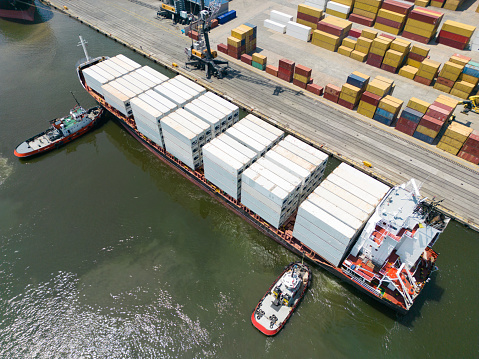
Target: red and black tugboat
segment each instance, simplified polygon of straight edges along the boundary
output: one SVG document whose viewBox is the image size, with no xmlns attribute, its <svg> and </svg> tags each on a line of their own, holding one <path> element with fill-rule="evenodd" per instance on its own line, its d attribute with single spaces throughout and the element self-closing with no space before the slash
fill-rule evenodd
<svg viewBox="0 0 479 359">
<path fill-rule="evenodd" d="M 310 268 L 306 264 L 299 262 L 293 262 L 287 266 L 260 301 L 251 315 L 251 319 L 254 326 L 265 335 L 272 336 L 278 333 L 284 326 L 300 302 L 309 287 L 312 277 Z"/>
</svg>

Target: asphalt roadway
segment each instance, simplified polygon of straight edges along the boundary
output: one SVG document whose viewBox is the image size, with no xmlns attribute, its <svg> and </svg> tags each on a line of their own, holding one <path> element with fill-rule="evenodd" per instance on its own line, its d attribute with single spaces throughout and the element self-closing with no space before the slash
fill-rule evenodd
<svg viewBox="0 0 479 359">
<path fill-rule="evenodd" d="M 191 44 L 191 40 L 180 33 L 180 26 L 173 25 L 171 20 L 156 20 L 156 9 L 162 2 L 150 0 L 42 0 L 49 4 L 163 65 L 196 80 L 210 90 L 215 91 L 245 109 L 298 136 L 340 159 L 391 185 L 402 183 L 414 177 L 421 183 L 421 194 L 430 198 L 443 199 L 439 209 L 474 229 L 479 231 L 479 167 L 418 140 L 330 102 L 231 58 L 229 74 L 225 79 L 206 81 L 202 71 L 183 68 L 186 57 L 184 48 Z M 258 51 L 268 56 L 268 63 L 276 65 L 279 58 L 285 57 L 312 68 L 315 82 L 323 86 L 329 83 L 340 85 L 345 83 L 348 74 L 357 70 L 373 77 L 379 75 L 394 79 L 396 86 L 394 96 L 406 101 L 413 96 L 432 102 L 442 92 L 340 55 L 267 29 L 262 26 L 263 20 L 269 18 L 269 11 L 274 9 L 294 15 L 299 1 L 273 1 L 259 2 L 252 0 L 230 1 L 230 8 L 237 10 L 239 17 L 211 31 L 212 48 L 221 42 L 225 43 L 231 29 L 245 22 L 249 22 L 258 26 L 257 44 Z M 458 50 L 430 43 L 432 59 L 443 62 Z M 471 114 L 467 117 L 456 111 L 459 121 L 478 129 L 479 115 Z M 479 14 L 475 15 L 470 7 L 462 17 L 479 24 Z M 460 12 L 443 11 L 452 19 L 461 16 Z M 478 61 L 478 52 L 460 51 Z M 372 167 L 366 167 L 362 161 L 371 163 Z M 89 54 L 95 56 L 117 54 Z"/>
</svg>

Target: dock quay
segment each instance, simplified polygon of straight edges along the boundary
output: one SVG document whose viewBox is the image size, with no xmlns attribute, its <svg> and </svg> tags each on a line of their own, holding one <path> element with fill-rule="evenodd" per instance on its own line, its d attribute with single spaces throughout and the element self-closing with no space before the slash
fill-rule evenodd
<svg viewBox="0 0 479 359">
<path fill-rule="evenodd" d="M 479 232 L 479 167 L 475 165 L 379 123 L 280 80 L 230 57 L 225 57 L 230 63 L 229 75 L 225 78 L 206 81 L 202 71 L 183 68 L 186 57 L 184 50 L 192 41 L 182 34 L 179 26 L 173 26 L 170 20 L 157 20 L 155 8 L 162 2 L 149 0 L 137 1 L 120 0 L 113 3 L 105 0 L 41 0 L 45 4 L 49 5 L 177 73 L 181 73 L 236 104 L 242 108 L 319 148 L 329 154 L 360 169 L 387 184 L 394 185 L 405 182 L 412 177 L 423 183 L 421 192 L 429 198 L 444 199 L 439 208 L 446 214 Z M 340 85 L 352 71 L 358 70 L 371 76 L 381 75 L 394 79 L 396 86 L 394 96 L 406 100 L 413 96 L 426 100 L 434 98 L 442 92 L 345 57 L 271 31 L 261 25 L 272 9 L 294 13 L 297 4 L 286 4 L 281 1 L 270 1 L 257 4 L 248 0 L 240 3 L 231 2 L 230 7 L 238 10 L 238 18 L 213 30 L 210 34 L 212 48 L 225 41 L 231 29 L 245 22 L 255 23 L 258 27 L 258 47 L 273 63 L 284 56 L 312 67 L 315 82 L 323 86 L 329 83 Z M 479 129 L 479 115 L 463 116 L 458 108 L 455 113 L 459 121 L 470 124 L 474 129 Z M 447 57 L 459 51 L 442 45 L 431 45 L 431 53 L 441 54 L 448 48 L 447 54 L 440 56 Z M 479 60 L 479 53 L 465 52 L 469 56 Z M 365 167 L 364 161 L 371 163 L 373 167 Z M 477 20 L 479 15 L 467 15 Z M 116 55 L 99 53 L 94 55 Z"/>
</svg>

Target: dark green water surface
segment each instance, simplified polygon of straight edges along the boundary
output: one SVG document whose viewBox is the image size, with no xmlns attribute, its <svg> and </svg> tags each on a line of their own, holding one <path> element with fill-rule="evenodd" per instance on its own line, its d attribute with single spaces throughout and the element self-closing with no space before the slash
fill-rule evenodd
<svg viewBox="0 0 479 359">
<path fill-rule="evenodd" d="M 436 273 L 409 314 L 401 317 L 320 269 L 314 267 L 312 288 L 281 334 L 273 338 L 264 337 L 250 323 L 250 313 L 284 265 L 298 258 L 261 233 L 161 162 L 111 120 L 93 132 L 59 150 L 35 159 L 23 161 L 14 157 L 13 150 L 18 143 L 46 129 L 49 120 L 67 113 L 75 103 L 69 92 L 73 91 L 84 108 L 95 104 L 77 81 L 75 63 L 84 54 L 77 45 L 79 33 L 88 41 L 91 56 L 124 54 L 141 63 L 162 70 L 135 53 L 64 15 L 42 10 L 37 24 L 28 25 L 0 20 L 0 358 L 479 358 L 479 267 L 476 261 L 479 248 L 479 235 L 452 221 L 434 248 L 440 253 Z"/>
</svg>

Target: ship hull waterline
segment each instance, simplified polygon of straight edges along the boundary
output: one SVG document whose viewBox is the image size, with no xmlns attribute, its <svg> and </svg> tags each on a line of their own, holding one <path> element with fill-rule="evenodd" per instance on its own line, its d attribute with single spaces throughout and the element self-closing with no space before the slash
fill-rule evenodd
<svg viewBox="0 0 479 359">
<path fill-rule="evenodd" d="M 123 119 L 123 115 L 108 104 L 104 100 L 101 96 L 84 84 L 82 77 L 79 72 L 82 69 L 78 68 L 78 75 L 83 87 L 96 101 L 113 115 L 115 120 L 130 134 L 145 147 L 157 157 L 173 169 L 191 182 L 207 192 L 211 196 L 235 213 L 251 224 L 261 232 L 300 257 L 303 257 L 310 263 L 325 269 L 343 281 L 351 285 L 363 293 L 392 309 L 402 315 L 408 314 L 408 309 L 383 298 L 377 295 L 366 287 L 345 274 L 342 269 L 333 265 L 292 236 L 272 227 L 255 214 L 244 207 L 235 200 L 214 187 L 209 185 L 199 173 L 194 172 L 175 158 L 165 151 L 156 146 L 137 132 Z"/>
</svg>

